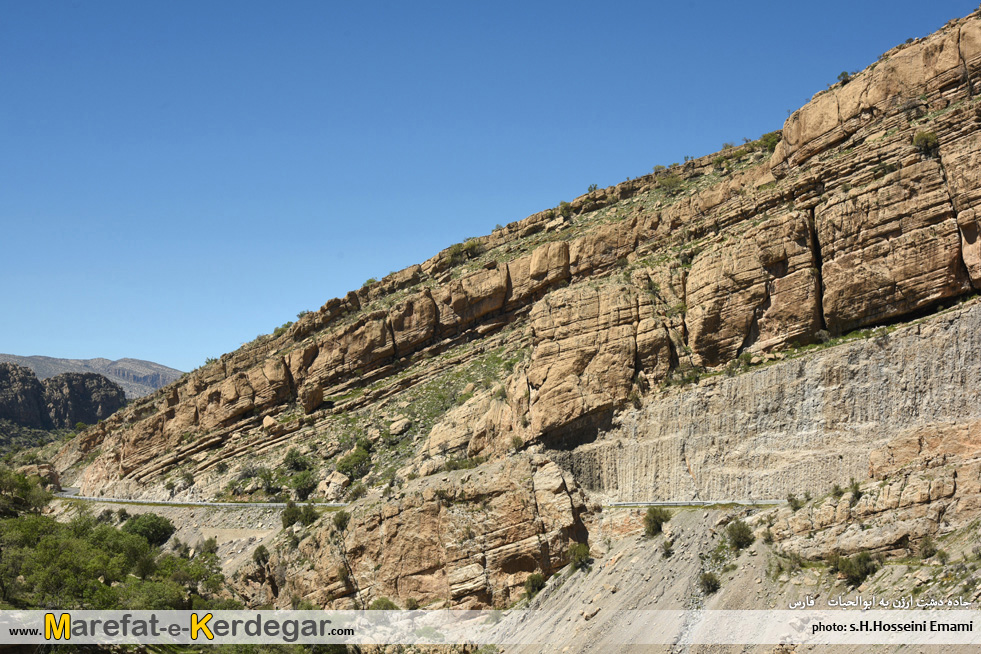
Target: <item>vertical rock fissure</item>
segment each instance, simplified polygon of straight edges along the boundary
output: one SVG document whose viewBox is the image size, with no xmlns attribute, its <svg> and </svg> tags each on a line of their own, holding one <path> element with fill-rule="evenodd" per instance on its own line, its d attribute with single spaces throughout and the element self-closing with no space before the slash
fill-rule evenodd
<svg viewBox="0 0 981 654">
<path fill-rule="evenodd" d="M 939 168 L 943 186 L 950 204 L 954 222 L 957 229 L 958 237 L 957 250 L 958 248 L 958 262 L 960 266 L 959 273 L 971 284 L 969 288 L 973 288 L 974 284 L 970 274 L 970 269 L 965 259 L 964 250 L 964 243 L 969 240 L 965 235 L 958 219 L 959 209 L 955 196 L 950 186 L 949 177 L 947 173 L 942 154 L 938 151 L 937 156 Z M 970 291 L 966 291 L 959 296 L 965 295 Z"/>
<path fill-rule="evenodd" d="M 397 361 L 400 357 L 394 331 L 390 320 L 386 319 L 385 318 L 384 323 L 387 330 L 388 334 L 392 341 L 392 349 L 393 353 L 392 357 L 393 361 Z"/>
<path fill-rule="evenodd" d="M 810 242 L 817 279 L 817 296 L 816 300 L 818 316 L 820 321 L 820 326 L 822 330 L 828 331 L 828 327 L 823 306 L 823 299 L 825 290 L 823 278 L 823 257 L 816 227 L 815 208 L 811 207 L 808 211 L 808 216 L 807 221 L 811 244 Z"/>
</svg>

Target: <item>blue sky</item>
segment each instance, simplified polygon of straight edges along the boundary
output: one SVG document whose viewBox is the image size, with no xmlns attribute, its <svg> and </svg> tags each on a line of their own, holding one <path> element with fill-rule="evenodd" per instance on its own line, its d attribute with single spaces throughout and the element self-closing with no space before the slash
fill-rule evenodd
<svg viewBox="0 0 981 654">
<path fill-rule="evenodd" d="M 365 282 L 424 259 L 451 244 L 580 195 L 592 183 L 606 186 L 692 156 L 780 128 L 787 115 L 846 70 L 859 70 L 905 39 L 927 34 L 977 8 L 977 0 L 936 3 L 898 1 L 801 3 L 511 2 L 43 2 L 0 0 L 0 198 L 2 307 L 0 352 L 79 358 L 141 357 L 187 371 Z"/>
</svg>

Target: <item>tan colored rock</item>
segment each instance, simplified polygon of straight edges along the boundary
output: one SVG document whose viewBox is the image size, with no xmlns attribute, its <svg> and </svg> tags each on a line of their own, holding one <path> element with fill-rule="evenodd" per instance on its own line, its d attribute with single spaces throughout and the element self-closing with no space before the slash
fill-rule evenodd
<svg viewBox="0 0 981 654">
<path fill-rule="evenodd" d="M 948 297 L 963 294 L 971 286 L 960 256 L 960 235 L 939 164 L 931 158 L 903 166 L 902 175 L 888 176 L 872 183 L 859 192 L 836 193 L 815 208 L 815 222 L 822 253 L 824 290 L 823 305 L 826 324 L 833 333 L 845 332 L 860 326 L 885 321 Z"/>
<path fill-rule="evenodd" d="M 610 410 L 630 393 L 638 350 L 638 328 L 642 315 L 647 319 L 654 318 L 649 299 L 638 295 L 632 288 L 624 286 L 608 286 L 597 290 L 587 287 L 573 287 L 554 292 L 535 305 L 531 318 L 535 345 L 527 375 L 531 390 L 531 421 L 533 433 L 547 433 L 590 414 Z M 669 340 L 649 322 L 644 325 L 644 358 L 649 361 L 664 360 Z"/>
<path fill-rule="evenodd" d="M 519 258 L 511 262 L 507 266 L 510 282 L 507 305 L 511 308 L 523 305 L 540 292 L 570 277 L 569 247 L 567 242 L 560 241 L 539 246 L 530 256 Z"/>
<path fill-rule="evenodd" d="M 815 257 L 811 247 L 811 232 L 805 215 L 800 212 L 791 212 L 768 220 L 748 230 L 734 242 L 719 241 L 694 259 L 687 283 L 688 311 L 686 320 L 690 333 L 689 341 L 698 364 L 712 366 L 735 358 L 740 352 L 766 350 L 796 341 L 805 344 L 811 341 L 820 327 L 819 283 Z"/>
<path fill-rule="evenodd" d="M 439 316 L 439 327 L 441 336 L 451 335 L 468 327 L 481 318 L 503 308 L 507 290 L 507 267 L 502 267 L 489 270 L 483 270 L 470 274 L 450 283 L 434 294 Z"/>
<path fill-rule="evenodd" d="M 366 603 L 382 595 L 402 604 L 410 597 L 424 604 L 451 598 L 454 606 L 474 608 L 507 605 L 523 593 L 524 580 L 536 570 L 550 574 L 565 562 L 568 545 L 585 534 L 581 519 L 582 496 L 572 481 L 546 459 L 534 464 L 527 455 L 518 455 L 506 461 L 485 465 L 477 470 L 446 473 L 410 482 L 404 487 L 404 497 L 380 504 L 364 501 L 349 507 L 352 519 L 343 539 L 343 553 Z M 300 551 L 315 567 L 311 573 L 306 563 L 285 573 L 286 587 L 280 590 L 275 605 L 288 607 L 291 595 L 305 596 L 323 606 L 348 606 L 354 589 L 339 582 L 337 570 L 342 560 L 328 520 L 315 524 L 313 537 L 300 543 Z M 544 514 L 537 500 L 545 502 Z M 274 570 L 279 559 L 269 562 Z"/>
</svg>

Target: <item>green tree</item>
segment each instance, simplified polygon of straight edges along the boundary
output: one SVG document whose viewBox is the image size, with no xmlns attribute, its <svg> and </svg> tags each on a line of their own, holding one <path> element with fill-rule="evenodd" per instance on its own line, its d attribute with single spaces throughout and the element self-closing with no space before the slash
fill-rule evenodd
<svg viewBox="0 0 981 654">
<path fill-rule="evenodd" d="M 142 536 L 149 544 L 156 546 L 163 545 L 175 531 L 173 523 L 165 517 L 152 513 L 144 513 L 130 519 L 122 526 L 122 531 Z"/>
</svg>

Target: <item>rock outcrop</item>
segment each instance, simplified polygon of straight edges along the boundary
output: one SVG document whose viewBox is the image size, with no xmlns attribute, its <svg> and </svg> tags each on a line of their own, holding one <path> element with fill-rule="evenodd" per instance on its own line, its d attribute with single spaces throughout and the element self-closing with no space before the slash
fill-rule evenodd
<svg viewBox="0 0 981 654">
<path fill-rule="evenodd" d="M 584 498 L 573 480 L 554 463 L 540 457 L 521 456 L 473 470 L 431 476 L 408 484 L 382 504 L 372 497 L 349 506 L 350 523 L 339 527 L 330 514 L 307 529 L 295 525 L 293 535 L 301 538 L 293 551 L 284 547 L 265 564 L 249 567 L 237 589 L 256 603 L 288 607 L 297 596 L 316 605 L 360 609 L 378 597 L 387 597 L 404 606 L 410 598 L 423 605 L 442 604 L 471 608 L 507 605 L 520 597 L 526 577 L 535 572 L 549 574 L 567 562 L 569 544 L 586 539 L 582 518 L 586 510 Z M 277 582 L 275 569 L 282 569 Z"/>
<path fill-rule="evenodd" d="M 121 388 L 101 375 L 90 373 L 64 373 L 40 382 L 30 369 L 8 363 L 0 363 L 0 419 L 8 420 L 21 426 L 39 429 L 68 428 L 73 427 L 79 422 L 92 424 L 104 419 L 125 405 L 125 397 Z"/>
</svg>

